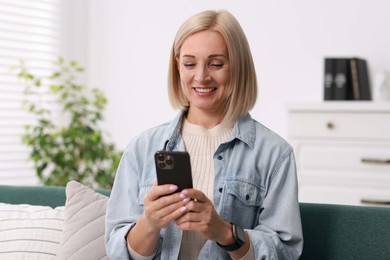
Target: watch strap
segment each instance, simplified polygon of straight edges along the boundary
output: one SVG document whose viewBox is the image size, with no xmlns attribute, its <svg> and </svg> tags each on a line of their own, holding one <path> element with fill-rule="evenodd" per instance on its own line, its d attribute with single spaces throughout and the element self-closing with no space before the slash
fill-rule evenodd
<svg viewBox="0 0 390 260">
<path fill-rule="evenodd" d="M 222 245 L 217 242 L 216 243 L 223 249 L 227 251 L 233 251 L 238 250 L 245 242 L 245 240 L 242 236 L 241 238 L 241 234 L 244 234 L 244 232 L 242 228 L 238 225 L 231 223 L 232 225 L 232 231 L 233 237 L 235 241 L 233 244 L 227 245 Z"/>
</svg>

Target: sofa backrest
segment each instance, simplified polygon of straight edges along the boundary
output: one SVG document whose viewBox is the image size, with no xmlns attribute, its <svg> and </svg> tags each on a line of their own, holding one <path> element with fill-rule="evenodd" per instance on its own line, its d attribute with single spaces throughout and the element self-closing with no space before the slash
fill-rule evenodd
<svg viewBox="0 0 390 260">
<path fill-rule="evenodd" d="M 64 206 L 66 200 L 65 187 L 49 186 L 12 186 L 0 185 L 0 202 L 7 203 L 16 204 L 20 204 L 41 205 L 53 207 Z M 109 196 L 110 191 L 106 190 L 98 190 L 96 191 L 104 195 Z"/>
<path fill-rule="evenodd" d="M 384 207 L 355 206 L 347 205 L 311 204 L 301 203 L 300 205 L 304 239 L 304 248 L 301 260 L 320 260 L 324 259 L 335 260 L 359 259 L 370 260 L 390 259 L 390 207 Z"/>
<path fill-rule="evenodd" d="M 319 204 L 301 203 L 300 206 L 304 238 L 304 248 L 301 260 L 339 260 L 358 259 L 373 260 L 390 259 L 390 207 L 378 207 L 358 206 Z M 54 207 L 65 205 L 66 196 L 64 187 L 52 187 L 48 186 L 38 187 L 8 186 L 0 186 L 0 202 L 6 203 L 19 204 L 44 205 Z M 109 196 L 110 191 L 106 190 L 96 190 L 100 193 Z"/>
</svg>

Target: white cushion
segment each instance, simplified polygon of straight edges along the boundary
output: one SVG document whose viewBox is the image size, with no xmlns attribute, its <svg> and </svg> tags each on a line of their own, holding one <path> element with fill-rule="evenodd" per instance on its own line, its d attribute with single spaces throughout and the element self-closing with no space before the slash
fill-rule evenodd
<svg viewBox="0 0 390 260">
<path fill-rule="evenodd" d="M 13 204 L 0 203 L 0 259 L 4 260 L 13 259 L 23 260 L 24 259 L 32 260 L 36 259 L 43 260 L 49 260 L 54 259 L 59 248 L 62 237 L 62 231 L 64 223 L 64 207 L 58 207 L 54 209 L 47 206 L 36 206 L 24 204 L 13 205 Z"/>
<path fill-rule="evenodd" d="M 81 184 L 75 181 L 70 181 L 66 187 L 66 200 L 64 216 L 65 221 L 63 233 L 63 238 L 60 249 L 57 255 L 58 259 L 74 260 L 78 259 L 82 260 L 89 259 L 87 260 L 108 259 L 106 255 L 104 238 L 105 224 L 105 215 L 108 198 Z"/>
</svg>

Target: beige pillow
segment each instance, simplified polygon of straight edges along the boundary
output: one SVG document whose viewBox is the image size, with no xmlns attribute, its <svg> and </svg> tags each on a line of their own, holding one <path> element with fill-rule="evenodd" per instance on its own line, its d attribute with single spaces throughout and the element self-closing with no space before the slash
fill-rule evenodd
<svg viewBox="0 0 390 260">
<path fill-rule="evenodd" d="M 23 259 L 34 260 L 54 260 L 60 247 L 64 222 L 64 207 L 58 207 L 54 209 L 47 206 L 43 206 L 23 204 L 15 204 L 0 203 L 0 260 L 7 260 Z"/>
<path fill-rule="evenodd" d="M 104 238 L 105 224 L 105 215 L 108 198 L 81 184 L 75 181 L 70 181 L 66 187 L 66 194 L 67 198 L 65 203 L 64 222 L 63 236 L 59 251 L 57 255 L 57 259 L 76 260 L 80 259 L 85 260 L 109 259 L 106 255 Z"/>
</svg>

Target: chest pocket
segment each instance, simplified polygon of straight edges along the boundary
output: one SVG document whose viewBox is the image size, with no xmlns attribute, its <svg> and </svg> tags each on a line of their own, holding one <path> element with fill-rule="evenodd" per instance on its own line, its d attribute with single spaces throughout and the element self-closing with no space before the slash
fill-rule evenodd
<svg viewBox="0 0 390 260">
<path fill-rule="evenodd" d="M 262 204 L 264 191 L 261 187 L 254 184 L 246 181 L 234 180 L 230 180 L 226 182 L 226 190 L 223 208 L 224 216 L 226 219 L 234 223 L 240 224 L 243 228 L 254 228 L 258 223 L 259 215 L 261 211 L 261 206 Z"/>
<path fill-rule="evenodd" d="M 226 182 L 227 193 L 232 196 L 233 196 L 243 204 L 243 205 L 248 206 L 260 206 L 262 201 L 263 196 L 262 195 L 263 193 L 261 187 L 258 186 L 246 181 L 235 180 L 231 180 Z"/>
</svg>

